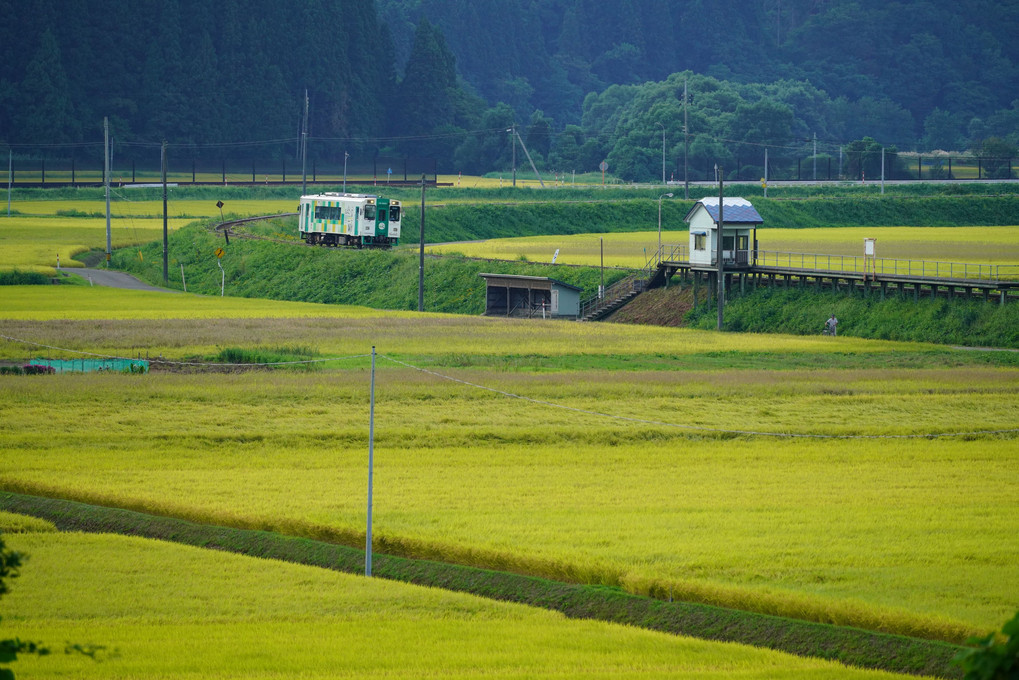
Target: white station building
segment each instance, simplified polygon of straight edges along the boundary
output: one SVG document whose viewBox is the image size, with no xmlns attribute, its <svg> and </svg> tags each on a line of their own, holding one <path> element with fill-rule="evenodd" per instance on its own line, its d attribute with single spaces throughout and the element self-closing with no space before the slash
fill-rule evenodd
<svg viewBox="0 0 1019 680">
<path fill-rule="evenodd" d="M 753 264 L 753 254 L 756 250 L 756 228 L 764 222 L 759 213 L 748 200 L 738 197 L 724 197 L 722 205 L 722 239 L 723 263 L 727 266 L 748 266 Z M 717 266 L 719 197 L 705 197 L 698 201 L 683 219 L 689 224 L 689 260 L 692 265 Z"/>
</svg>

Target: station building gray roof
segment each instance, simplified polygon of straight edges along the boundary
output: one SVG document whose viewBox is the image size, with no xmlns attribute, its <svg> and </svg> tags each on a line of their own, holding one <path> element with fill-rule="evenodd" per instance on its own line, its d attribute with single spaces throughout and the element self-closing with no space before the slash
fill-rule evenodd
<svg viewBox="0 0 1019 680">
<path fill-rule="evenodd" d="M 751 224 L 763 224 L 763 219 L 757 211 L 749 201 L 740 197 L 724 197 L 723 202 L 723 218 L 726 224 L 740 223 Z M 717 222 L 719 213 L 718 206 L 720 200 L 716 197 L 706 197 L 699 200 L 686 215 L 684 220 L 689 222 L 698 209 L 705 209 L 713 220 Z"/>
<path fill-rule="evenodd" d="M 489 284 L 525 288 L 531 288 L 548 290 L 553 284 L 560 287 L 577 291 L 582 291 L 582 288 L 548 277 L 504 274 L 482 273 L 478 275 L 485 279 Z"/>
</svg>

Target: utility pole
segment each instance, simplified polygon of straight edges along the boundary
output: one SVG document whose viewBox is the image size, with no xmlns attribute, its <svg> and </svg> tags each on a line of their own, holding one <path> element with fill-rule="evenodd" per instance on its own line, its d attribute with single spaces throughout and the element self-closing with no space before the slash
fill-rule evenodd
<svg viewBox="0 0 1019 680">
<path fill-rule="evenodd" d="M 604 281 L 604 241 L 603 237 L 600 237 L 600 272 L 599 299 L 603 299 L 605 290 Z"/>
<path fill-rule="evenodd" d="M 817 180 L 817 140 L 816 131 L 813 134 L 813 181 L 816 182 Z"/>
<path fill-rule="evenodd" d="M 723 199 L 724 195 L 723 186 L 723 167 L 717 167 L 719 186 L 718 221 L 717 262 L 717 278 L 716 287 L 717 309 L 717 330 L 721 331 L 723 327 L 724 283 L 723 242 L 723 227 L 724 223 L 723 208 Z"/>
<path fill-rule="evenodd" d="M 665 136 L 666 132 L 665 127 L 660 121 L 657 125 L 661 127 L 663 131 L 662 134 L 662 183 L 664 187 L 666 184 L 666 174 L 665 167 L 666 161 L 665 150 Z"/>
<path fill-rule="evenodd" d="M 425 193 L 426 179 L 424 174 L 422 174 L 421 181 L 421 210 L 420 233 L 419 264 L 418 312 L 424 312 L 424 259 L 425 237 Z"/>
<path fill-rule="evenodd" d="M 514 121 L 510 130 L 508 130 L 511 134 L 512 158 L 512 165 L 513 187 L 516 188 L 516 152 L 515 150 L 516 144 L 515 140 L 516 136 L 516 126 Z"/>
<path fill-rule="evenodd" d="M 544 188 L 544 184 L 542 179 L 522 139 L 516 131 L 515 123 L 511 130 L 506 130 L 509 132 L 511 131 L 522 148 L 542 188 Z M 515 145 L 514 147 L 514 187 L 515 185 L 516 172 L 515 169 Z"/>
<path fill-rule="evenodd" d="M 302 161 L 302 195 L 306 195 L 306 171 L 307 149 L 308 116 L 309 110 L 309 101 L 307 89 L 305 91 L 305 102 L 303 122 L 301 151 Z"/>
<path fill-rule="evenodd" d="M 110 197 L 110 165 L 108 117 L 104 117 L 104 177 L 106 212 L 106 263 L 108 268 L 110 264 L 112 250 L 111 245 Z"/>
<path fill-rule="evenodd" d="M 764 168 L 764 185 L 763 190 L 764 194 L 764 198 L 767 198 L 768 184 L 768 149 L 769 148 L 765 147 Z"/>
<path fill-rule="evenodd" d="M 166 156 L 167 142 L 164 140 L 162 144 L 161 153 L 161 167 L 163 191 L 163 250 L 162 254 L 163 274 L 163 280 L 164 284 L 168 283 L 168 234 L 167 203 L 167 160 Z"/>
<path fill-rule="evenodd" d="M 881 194 L 884 195 L 885 191 L 885 149 L 886 148 L 882 147 L 881 152 Z"/>
<path fill-rule="evenodd" d="M 684 81 L 684 97 L 683 101 L 684 119 L 684 134 L 685 140 L 684 163 L 684 198 L 689 201 L 688 155 L 689 157 L 689 136 L 688 117 L 687 94 L 687 79 L 685 76 Z"/>
<path fill-rule="evenodd" d="M 343 183 L 343 193 L 346 193 L 347 169 L 347 159 L 349 158 L 349 154 L 346 150 L 344 153 L 344 160 Z"/>
<path fill-rule="evenodd" d="M 375 346 L 372 346 L 371 359 L 370 400 L 369 425 L 369 445 L 367 511 L 366 545 L 365 556 L 365 577 L 372 577 L 372 521 L 373 499 L 373 460 L 374 438 L 374 408 L 375 400 L 374 396 L 375 378 Z"/>
<path fill-rule="evenodd" d="M 13 178 L 13 155 L 12 148 L 9 148 L 9 168 L 8 195 L 7 216 L 10 217 L 11 211 L 11 198 Z"/>
</svg>

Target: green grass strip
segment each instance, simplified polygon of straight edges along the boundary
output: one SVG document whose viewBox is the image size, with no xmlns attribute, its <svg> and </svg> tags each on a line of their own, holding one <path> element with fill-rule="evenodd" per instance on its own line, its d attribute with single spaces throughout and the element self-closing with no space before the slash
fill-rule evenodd
<svg viewBox="0 0 1019 680">
<path fill-rule="evenodd" d="M 962 671 L 948 662 L 962 647 L 940 642 L 689 603 L 662 601 L 628 594 L 616 588 L 570 584 L 503 572 L 377 554 L 373 556 L 373 574 L 377 577 L 444 589 L 559 611 L 571 618 L 594 619 L 709 640 L 736 642 L 800 655 L 835 660 L 853 666 L 903 673 L 959 678 Z M 178 519 L 63 500 L 0 492 L 0 510 L 32 516 L 51 521 L 59 530 L 132 535 L 355 573 L 364 573 L 364 552 L 353 548 L 268 532 L 198 524 Z"/>
</svg>

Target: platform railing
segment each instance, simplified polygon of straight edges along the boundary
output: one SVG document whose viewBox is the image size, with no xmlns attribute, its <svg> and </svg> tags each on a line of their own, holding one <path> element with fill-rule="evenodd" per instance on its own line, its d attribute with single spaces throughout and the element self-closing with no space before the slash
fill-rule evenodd
<svg viewBox="0 0 1019 680">
<path fill-rule="evenodd" d="M 755 265 L 759 266 L 822 272 L 856 274 L 870 274 L 945 279 L 958 279 L 988 281 L 1019 280 L 1019 265 L 1005 265 L 936 261 L 896 258 L 872 258 L 861 256 L 830 255 L 758 250 Z"/>
<path fill-rule="evenodd" d="M 906 258 L 873 258 L 861 256 L 836 255 L 757 250 L 755 259 L 749 250 L 749 265 L 811 271 L 820 273 L 871 274 L 928 278 L 977 280 L 982 281 L 1019 281 L 1019 265 L 1006 265 L 925 260 Z M 689 263 L 688 246 L 663 244 L 651 260 L 656 267 L 663 262 Z M 726 262 L 731 263 L 733 258 L 727 258 Z"/>
</svg>

